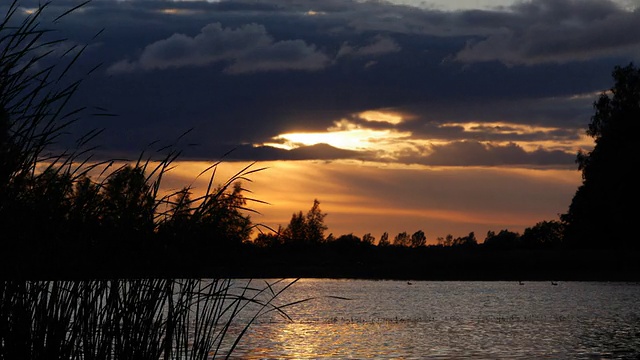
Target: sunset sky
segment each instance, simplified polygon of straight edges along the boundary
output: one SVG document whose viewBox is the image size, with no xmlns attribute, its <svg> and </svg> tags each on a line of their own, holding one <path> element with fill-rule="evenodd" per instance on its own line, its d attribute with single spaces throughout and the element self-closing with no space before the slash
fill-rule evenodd
<svg viewBox="0 0 640 360">
<path fill-rule="evenodd" d="M 244 184 L 254 197 L 270 204 L 248 204 L 261 213 L 253 215 L 254 222 L 285 227 L 294 212 L 308 210 L 317 198 L 333 235 L 370 233 L 378 239 L 385 230 L 393 238 L 398 232 L 423 230 L 431 244 L 448 234 L 458 237 L 473 231 L 481 242 L 489 230 L 521 232 L 542 220 L 557 220 L 567 209 L 582 177 L 574 160 L 579 149 L 590 150 L 594 144 L 585 134 L 598 94 L 611 87 L 613 66 L 640 62 L 640 0 L 428 1 L 296 0 L 182 1 L 95 0 L 53 26 L 69 41 L 58 48 L 61 55 L 73 44 L 89 44 L 70 76 L 82 77 L 98 63 L 102 66 L 86 78 L 73 104 L 106 109 L 116 117 L 84 118 L 73 130 L 106 129 L 96 142 L 100 156 L 135 158 L 155 140 L 150 150 L 175 141 L 185 130 L 194 129 L 177 144 L 185 152 L 165 185 L 178 188 L 193 183 L 196 192 L 204 190 L 207 178 L 193 181 L 199 172 L 228 152 L 216 175 L 220 182 L 256 160 L 255 168 L 267 168 L 250 176 L 253 182 Z M 54 0 L 45 17 L 52 18 L 82 1 Z M 38 1 L 21 1 L 20 16 L 25 16 L 37 6 Z M 3 1 L 0 9 L 5 13 L 9 2 Z"/>
</svg>

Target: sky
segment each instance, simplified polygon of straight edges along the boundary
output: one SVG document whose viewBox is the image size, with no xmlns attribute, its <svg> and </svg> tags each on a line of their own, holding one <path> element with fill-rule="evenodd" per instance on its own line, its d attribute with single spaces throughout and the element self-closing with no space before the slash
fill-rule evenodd
<svg viewBox="0 0 640 360">
<path fill-rule="evenodd" d="M 592 150 L 593 140 L 585 135 L 597 97 L 612 86 L 612 68 L 640 61 L 640 1 L 584 0 L 476 1 L 256 0 L 218 1 L 94 0 L 52 25 L 48 21 L 81 1 L 54 0 L 45 13 L 43 26 L 52 26 L 68 41 L 56 45 L 56 54 L 75 54 L 81 46 L 88 45 L 67 76 L 84 79 L 70 106 L 88 106 L 117 116 L 84 118 L 72 127 L 76 133 L 98 128 L 105 130 L 95 141 L 98 156 L 133 158 L 154 152 L 164 144 L 173 144 L 184 152 L 164 183 L 168 189 L 191 185 L 196 193 L 205 189 L 208 175 L 197 177 L 201 171 L 220 159 L 215 181 L 223 182 L 247 166 L 255 170 L 243 183 L 249 196 L 269 204 L 250 202 L 253 222 L 275 228 L 287 225 L 293 213 L 309 210 L 317 198 L 330 234 L 379 235 L 387 231 L 391 239 L 400 232 L 424 231 L 430 244 L 450 234 L 457 238 L 473 232 L 481 242 L 489 231 L 507 230 L 521 233 L 541 221 L 555 220 L 566 211 L 582 178 L 575 162 L 577 152 Z M 21 1 L 18 16 L 27 16 L 37 5 L 37 1 Z M 3 14 L 9 4 L 1 4 Z"/>
</svg>

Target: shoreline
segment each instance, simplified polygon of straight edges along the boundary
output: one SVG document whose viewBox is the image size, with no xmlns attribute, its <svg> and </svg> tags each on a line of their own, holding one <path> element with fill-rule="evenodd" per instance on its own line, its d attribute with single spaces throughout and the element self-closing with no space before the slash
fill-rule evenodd
<svg viewBox="0 0 640 360">
<path fill-rule="evenodd" d="M 12 257 L 10 262 L 4 261 L 0 270 L 0 280 L 81 280 L 104 279 L 167 278 L 199 279 L 214 278 L 252 278 L 257 279 L 274 278 L 308 278 L 425 281 L 544 281 L 552 282 L 571 281 L 624 282 L 640 282 L 640 250 L 625 251 L 596 249 L 586 250 L 523 250 L 519 249 L 509 250 L 426 248 L 422 249 L 402 248 L 383 248 L 371 247 L 357 251 L 338 253 L 316 249 L 272 249 L 260 248 L 240 249 L 209 255 L 204 252 L 196 253 L 152 255 L 118 254 L 77 258 L 26 258 Z"/>
</svg>

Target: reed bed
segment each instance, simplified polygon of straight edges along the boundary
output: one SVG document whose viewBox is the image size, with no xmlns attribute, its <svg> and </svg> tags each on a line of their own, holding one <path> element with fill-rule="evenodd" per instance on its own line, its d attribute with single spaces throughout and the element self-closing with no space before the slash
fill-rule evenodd
<svg viewBox="0 0 640 360">
<path fill-rule="evenodd" d="M 276 305 L 277 297 L 297 280 L 281 280 L 257 286 L 251 281 L 238 284 L 231 279 L 138 279 L 131 280 L 45 281 L 3 281 L 0 285 L 0 359 L 137 359 L 203 359 L 226 358 L 231 354 L 251 324 L 261 316 L 274 311 L 288 319 L 283 309 L 291 304 Z"/>
</svg>

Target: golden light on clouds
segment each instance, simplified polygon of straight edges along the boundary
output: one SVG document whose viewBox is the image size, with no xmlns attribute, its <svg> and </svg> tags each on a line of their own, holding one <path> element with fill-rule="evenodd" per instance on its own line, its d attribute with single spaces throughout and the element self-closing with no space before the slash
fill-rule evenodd
<svg viewBox="0 0 640 360">
<path fill-rule="evenodd" d="M 358 114 L 359 117 L 365 120 L 373 122 L 384 122 L 395 125 L 399 124 L 404 121 L 403 116 L 396 113 L 384 111 L 376 110 L 372 110 L 368 111 L 365 111 Z"/>
<path fill-rule="evenodd" d="M 170 8 L 165 8 L 158 11 L 161 13 L 171 15 L 192 15 L 198 13 L 199 13 L 199 11 L 191 9 Z"/>
<path fill-rule="evenodd" d="M 465 123 L 448 123 L 447 126 L 455 126 L 463 128 L 465 132 L 472 133 L 476 132 L 505 134 L 520 135 L 543 132 L 546 133 L 550 133 L 559 130 L 559 128 L 553 127 L 545 127 L 502 122 L 485 122 L 481 123 L 473 122 L 467 122 Z"/>
<path fill-rule="evenodd" d="M 271 141 L 259 144 L 287 150 L 320 144 L 326 144 L 339 149 L 362 152 L 364 159 L 384 163 L 399 162 L 402 168 L 415 161 L 420 163 L 420 159 L 426 159 L 434 153 L 438 147 L 452 149 L 456 146 L 462 136 L 484 144 L 488 148 L 511 148 L 515 145 L 528 153 L 550 152 L 557 151 L 574 154 L 581 150 L 589 151 L 594 145 L 593 140 L 583 134 L 571 132 L 559 127 L 532 125 L 504 122 L 453 122 L 436 125 L 432 134 L 413 132 L 407 127 L 402 131 L 396 126 L 408 120 L 413 115 L 386 110 L 369 110 L 353 114 L 353 118 L 344 118 L 336 121 L 324 131 L 284 133 L 273 137 Z"/>
<path fill-rule="evenodd" d="M 263 145 L 275 147 L 290 150 L 302 146 L 310 146 L 318 144 L 327 144 L 334 147 L 347 150 L 397 150 L 397 141 L 411 136 L 411 132 L 403 132 L 392 129 L 371 129 L 355 123 L 347 119 L 342 119 L 334 122 L 334 125 L 321 132 L 303 132 L 287 133 L 281 134 L 273 138 L 274 142 L 264 143 Z M 395 125 L 399 124 L 404 120 L 402 116 L 396 113 L 378 110 L 369 110 L 354 115 L 369 122 L 381 122 Z"/>
<path fill-rule="evenodd" d="M 585 150 L 590 151 L 595 144 L 593 139 L 585 135 L 581 135 L 575 140 L 560 141 L 556 140 L 542 140 L 523 142 L 517 142 L 525 151 L 534 151 L 541 148 L 548 150 L 558 150 L 572 153 L 576 153 L 580 150 Z"/>
<path fill-rule="evenodd" d="M 513 138 L 503 141 L 498 141 L 494 140 L 490 142 L 497 145 L 505 145 L 509 143 L 513 143 L 518 145 L 528 152 L 535 151 L 541 148 L 549 150 L 557 150 L 575 152 L 579 149 L 591 149 L 594 144 L 593 139 L 581 133 L 577 134 L 575 139 L 558 139 L 552 134 L 564 131 L 557 127 L 549 127 L 534 125 L 527 125 L 504 122 L 467 122 L 465 123 L 449 123 L 444 126 L 460 127 L 464 129 L 464 132 L 473 137 L 473 133 L 493 135 L 512 135 Z M 530 139 L 520 141 L 516 140 L 518 136 L 525 138 L 530 135 Z"/>
<path fill-rule="evenodd" d="M 365 150 L 382 147 L 385 143 L 391 143 L 391 140 L 408 136 L 411 133 L 405 133 L 389 130 L 376 130 L 361 128 L 355 128 L 348 130 L 342 130 L 322 132 L 298 133 L 288 133 L 282 134 L 274 138 L 275 143 L 266 143 L 266 145 L 288 149 L 293 149 L 302 146 L 309 146 L 319 144 L 327 144 L 337 148 L 348 150 Z"/>
</svg>

